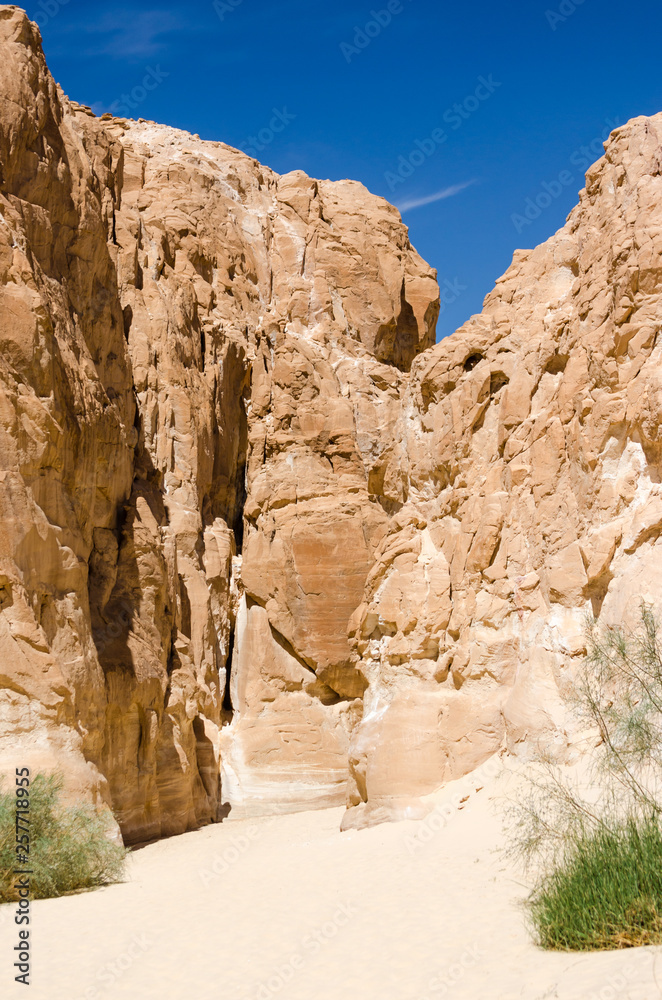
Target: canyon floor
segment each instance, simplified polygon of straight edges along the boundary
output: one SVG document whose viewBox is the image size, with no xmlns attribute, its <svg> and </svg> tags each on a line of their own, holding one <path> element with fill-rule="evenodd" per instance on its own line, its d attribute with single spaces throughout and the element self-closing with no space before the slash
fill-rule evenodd
<svg viewBox="0 0 662 1000">
<path fill-rule="evenodd" d="M 443 789 L 428 820 L 383 825 L 362 831 L 339 832 L 341 808 L 254 821 L 228 822 L 151 845 L 133 852 L 126 883 L 97 892 L 34 903 L 32 1000 L 99 1000 L 195 997 L 199 1000 L 341 1000 L 420 1000 L 445 996 L 499 1000 L 593 1000 L 657 1000 L 662 994 L 662 947 L 583 955 L 541 952 L 531 941 L 521 903 L 527 892 L 520 873 L 506 862 L 498 849 L 504 838 L 500 816 L 504 799 L 518 784 L 507 769 L 480 784 L 480 773 Z M 11 907 L 0 907 L 0 955 L 8 965 L 14 934 Z M 3 972 L 3 999 L 24 996 L 18 985 L 6 990 Z"/>
</svg>

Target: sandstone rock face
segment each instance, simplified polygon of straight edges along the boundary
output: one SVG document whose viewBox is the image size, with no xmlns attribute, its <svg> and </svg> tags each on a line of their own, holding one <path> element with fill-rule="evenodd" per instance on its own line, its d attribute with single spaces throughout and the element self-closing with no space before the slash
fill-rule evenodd
<svg viewBox="0 0 662 1000">
<path fill-rule="evenodd" d="M 126 841 L 134 842 L 185 830 L 221 816 L 343 803 L 347 795 L 349 738 L 362 709 L 365 679 L 353 663 L 346 630 L 393 509 L 405 499 L 405 453 L 390 444 L 402 387 L 415 356 L 434 343 L 439 296 L 434 274 L 415 253 L 396 210 L 354 182 L 315 182 L 299 171 L 281 178 L 238 151 L 150 123 L 98 118 L 64 98 L 47 71 L 37 29 L 16 6 L 0 6 L 0 463 L 0 650 L 0 766 L 63 769 L 72 790 L 113 806 Z"/>
<path fill-rule="evenodd" d="M 351 638 L 357 669 L 369 680 L 362 721 L 353 734 L 350 756 L 354 782 L 345 826 L 417 814 L 421 795 L 471 769 L 503 746 L 516 753 L 541 740 L 562 752 L 573 736 L 563 700 L 584 650 L 583 627 L 587 610 L 604 621 L 620 621 L 645 598 L 659 606 L 662 599 L 661 375 L 662 358 L 662 115 L 634 120 L 611 134 L 604 157 L 589 170 L 579 203 L 562 230 L 536 250 L 516 253 L 511 267 L 485 301 L 483 313 L 415 361 L 403 398 L 399 437 L 406 442 L 408 501 L 392 520 L 369 575 L 364 601 L 351 620 Z"/>
<path fill-rule="evenodd" d="M 64 98 L 47 71 L 37 30 L 17 7 L 0 6 L 0 767 L 63 770 L 70 790 L 113 808 L 126 842 L 138 842 L 220 819 L 348 803 L 347 827 L 422 813 L 423 796 L 504 748 L 518 754 L 541 740 L 563 753 L 574 737 L 563 699 L 583 650 L 583 615 L 617 621 L 641 599 L 662 599 L 662 497 L 659 430 L 662 405 L 662 116 L 635 120 L 613 133 L 564 229 L 535 251 L 520 251 L 476 318 L 434 347 L 438 298 L 435 275 L 414 251 L 397 211 L 355 182 L 313 181 L 300 171 L 281 177 L 237 151 L 154 123 L 101 118 Z"/>
</svg>

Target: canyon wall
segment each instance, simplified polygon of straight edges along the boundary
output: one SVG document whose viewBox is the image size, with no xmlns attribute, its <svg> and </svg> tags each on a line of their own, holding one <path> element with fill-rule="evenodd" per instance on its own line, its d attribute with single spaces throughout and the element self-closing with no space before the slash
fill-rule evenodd
<svg viewBox="0 0 662 1000">
<path fill-rule="evenodd" d="M 345 827 L 422 813 L 421 797 L 504 748 L 518 754 L 541 740 L 563 752 L 574 736 L 563 700 L 582 652 L 585 611 L 616 620 L 640 597 L 662 598 L 662 493 L 659 443 L 662 257 L 662 117 L 637 119 L 613 133 L 564 229 L 535 251 L 520 251 L 477 317 L 435 347 L 439 295 L 435 273 L 417 256 L 397 210 L 355 182 L 315 181 L 298 171 L 281 177 L 235 149 L 149 122 L 100 117 L 65 98 L 48 73 L 37 29 L 17 7 L 0 6 L 0 772 L 23 766 L 64 772 L 69 793 L 113 809 L 126 842 L 141 842 L 218 820 L 348 803 Z"/>
<path fill-rule="evenodd" d="M 462 775 L 501 749 L 525 754 L 538 744 L 563 755 L 576 734 L 566 699 L 585 650 L 586 614 L 613 624 L 637 614 L 641 599 L 662 605 L 662 213 L 662 115 L 635 119 L 610 135 L 604 157 L 588 171 L 579 202 L 562 230 L 533 251 L 518 251 L 510 268 L 485 300 L 483 312 L 415 361 L 404 392 L 399 432 L 407 454 L 408 502 L 393 518 L 370 571 L 364 601 L 351 618 L 350 635 L 356 668 L 369 680 L 362 720 L 353 735 L 350 757 L 353 777 L 346 827 L 419 813 L 420 798 L 444 781 Z"/>
<path fill-rule="evenodd" d="M 346 630 L 406 479 L 404 454 L 390 445 L 403 382 L 415 356 L 434 343 L 439 294 L 434 274 L 413 250 L 397 210 L 353 182 L 315 182 L 299 171 L 281 178 L 240 152 L 151 123 L 99 118 L 64 98 L 47 71 L 37 29 L 17 7 L 0 7 L 0 241 L 1 489 L 0 762 L 10 772 L 17 762 L 65 772 L 72 794 L 88 794 L 112 806 L 126 840 L 132 843 L 189 829 L 224 815 L 342 804 L 347 796 L 349 738 L 361 712 L 365 679 L 353 663 Z"/>
</svg>

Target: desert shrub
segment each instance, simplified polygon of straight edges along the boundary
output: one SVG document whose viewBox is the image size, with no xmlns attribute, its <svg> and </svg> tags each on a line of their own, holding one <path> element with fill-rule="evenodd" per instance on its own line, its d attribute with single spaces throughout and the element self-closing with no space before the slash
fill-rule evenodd
<svg viewBox="0 0 662 1000">
<path fill-rule="evenodd" d="M 530 911 L 538 942 L 542 947 L 558 950 L 596 950 L 662 943 L 662 834 L 659 824 L 653 819 L 635 821 L 631 818 L 624 822 L 603 826 L 575 839 L 568 847 L 564 857 L 540 882 L 529 901 Z"/>
<path fill-rule="evenodd" d="M 122 879 L 127 853 L 126 848 L 107 839 L 107 825 L 90 805 L 65 806 L 60 800 L 62 777 L 37 774 L 30 784 L 30 853 L 27 867 L 31 871 L 30 884 L 33 898 L 49 898 L 80 890 L 99 887 Z M 16 853 L 15 793 L 13 789 L 0 792 L 0 902 L 9 902 L 18 899 L 13 887 Z"/>
<path fill-rule="evenodd" d="M 638 620 L 633 627 L 599 627 L 595 621 L 587 621 L 587 653 L 573 696 L 573 708 L 588 732 L 586 763 L 588 773 L 581 774 L 563 771 L 541 754 L 522 797 L 510 811 L 510 853 L 519 856 L 535 874 L 535 884 L 528 905 L 535 935 L 542 947 L 573 950 L 625 947 L 662 941 L 662 652 L 658 622 L 651 608 L 642 603 Z"/>
</svg>

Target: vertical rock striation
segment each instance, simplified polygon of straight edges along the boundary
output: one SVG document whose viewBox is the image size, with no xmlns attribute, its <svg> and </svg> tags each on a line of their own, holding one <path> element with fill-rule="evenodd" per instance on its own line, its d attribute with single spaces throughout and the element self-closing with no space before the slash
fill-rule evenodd
<svg viewBox="0 0 662 1000">
<path fill-rule="evenodd" d="M 74 786 L 112 804 L 127 842 L 176 833 L 215 819 L 230 806 L 235 813 L 343 803 L 347 794 L 349 733 L 360 714 L 365 681 L 351 661 L 346 622 L 362 597 L 366 578 L 393 506 L 404 501 L 404 456 L 387 447 L 400 387 L 416 355 L 433 343 L 439 295 L 433 273 L 415 253 L 396 210 L 354 182 L 315 182 L 299 171 L 281 178 L 236 150 L 151 123 L 99 118 L 64 98 L 47 71 L 37 29 L 17 7 L 0 7 L 0 315 L 2 398 L 2 672 L 0 676 L 0 759 L 8 768 L 19 751 L 37 766 L 62 768 Z"/>
<path fill-rule="evenodd" d="M 0 771 L 24 765 L 64 771 L 70 792 L 112 807 L 127 843 L 177 833 L 217 819 L 349 803 L 345 827 L 421 814 L 426 794 L 504 748 L 520 753 L 541 739 L 563 753 L 574 738 L 563 700 L 583 651 L 583 615 L 618 621 L 642 598 L 661 601 L 662 474 L 659 432 L 662 401 L 662 116 L 636 119 L 613 133 L 564 229 L 534 251 L 520 251 L 477 317 L 434 347 L 439 295 L 434 274 L 413 250 L 398 212 L 355 182 L 314 181 L 299 171 L 280 177 L 240 152 L 154 123 L 99 117 L 64 97 L 47 70 L 37 29 L 17 7 L 0 8 Z"/>
<path fill-rule="evenodd" d="M 539 740 L 563 753 L 574 733 L 563 703 L 584 650 L 584 619 L 587 612 L 607 622 L 620 622 L 644 600 L 662 602 L 662 471 L 660 446 L 662 329 L 662 115 L 634 120 L 611 134 L 604 157 L 588 171 L 578 205 L 561 231 L 535 250 L 516 252 L 513 264 L 486 299 L 483 312 L 415 361 L 404 395 L 399 437 L 406 441 L 408 502 L 392 520 L 369 575 L 364 601 L 351 620 L 351 640 L 357 669 L 369 680 L 362 722 L 354 732 L 350 754 L 354 779 L 345 826 L 416 814 L 423 808 L 419 797 L 473 768 L 502 747 L 520 753 Z"/>
</svg>

